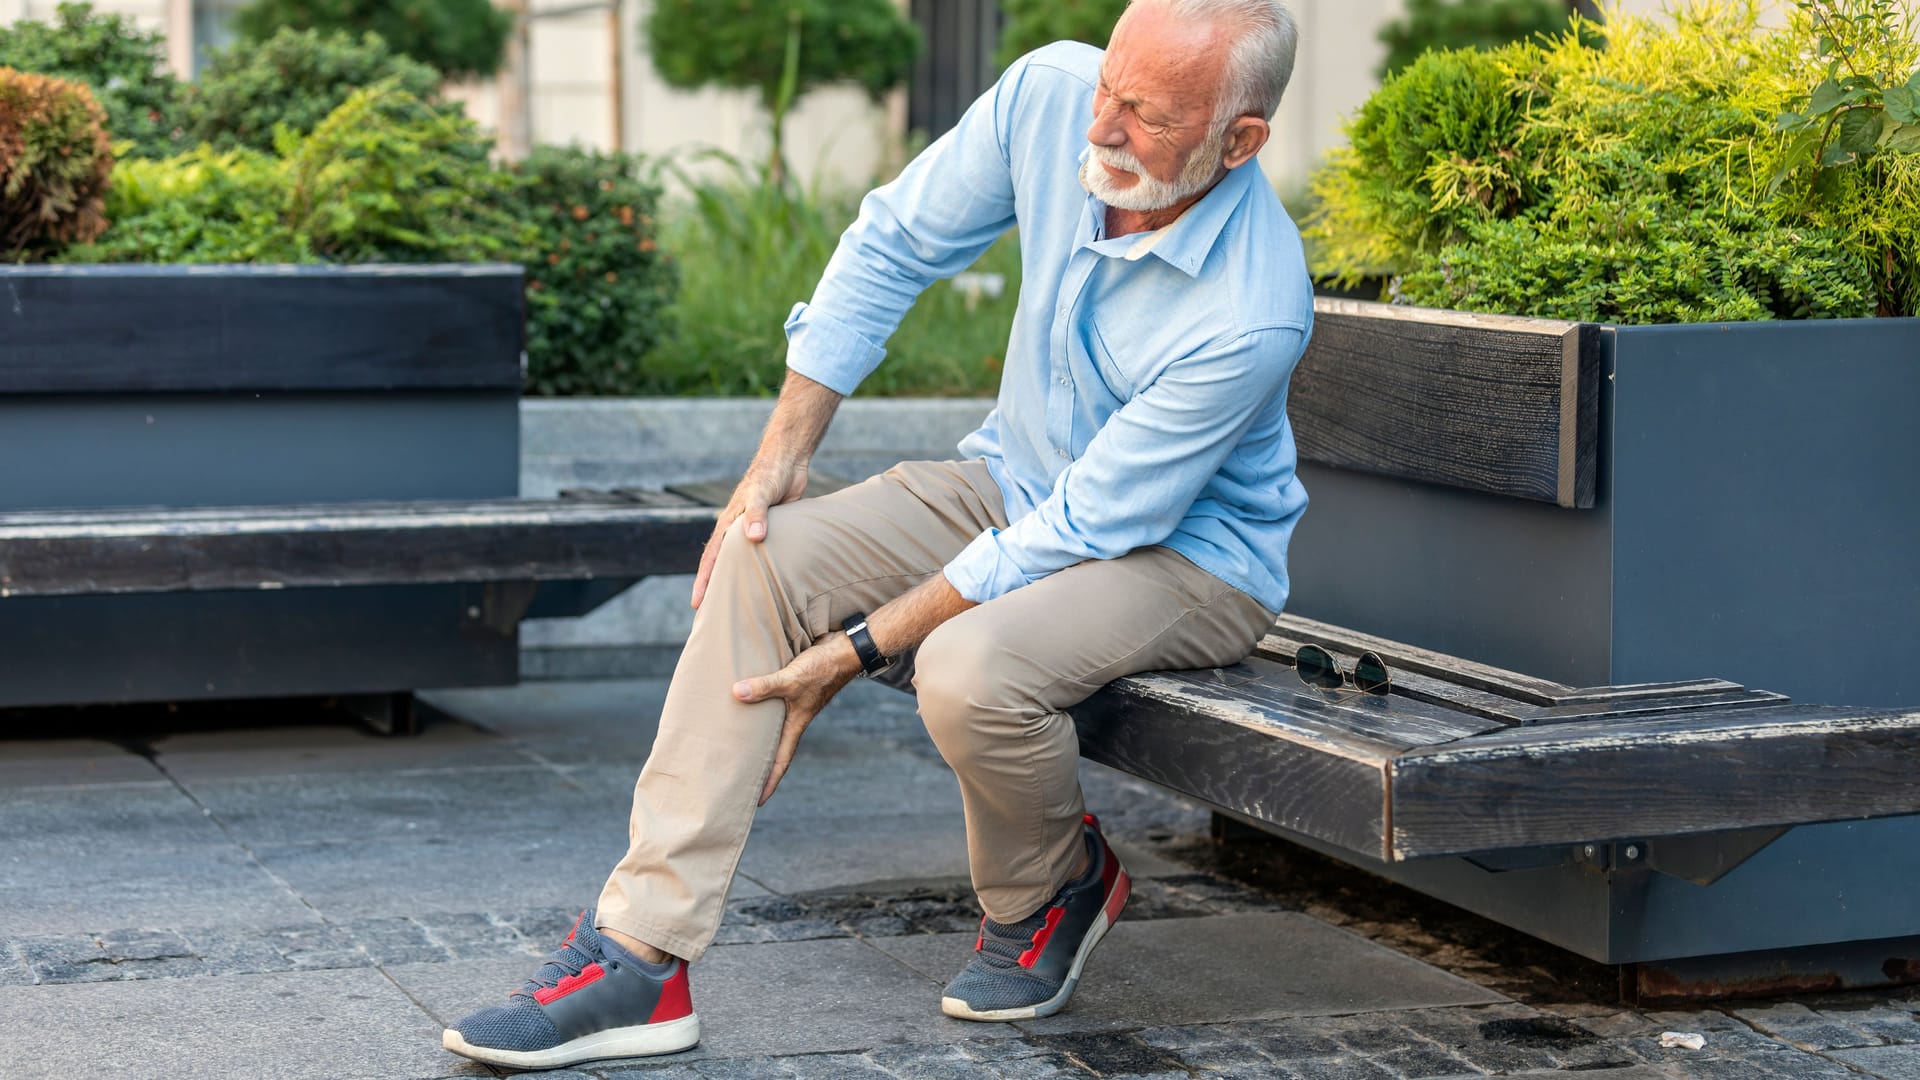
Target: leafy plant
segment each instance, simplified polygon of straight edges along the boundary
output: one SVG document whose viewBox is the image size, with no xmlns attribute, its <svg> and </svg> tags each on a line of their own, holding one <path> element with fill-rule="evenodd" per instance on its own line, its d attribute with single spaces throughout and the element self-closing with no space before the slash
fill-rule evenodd
<svg viewBox="0 0 1920 1080">
<path fill-rule="evenodd" d="M 656 218 L 660 188 L 639 178 L 642 164 L 638 158 L 571 147 L 537 147 L 527 159 L 511 168 L 516 182 L 500 200 L 509 216 L 525 226 L 520 235 L 529 243 L 513 255 L 527 267 L 527 390 L 540 395 L 623 394 L 645 384 L 643 364 L 667 332 L 665 313 L 675 294 L 676 273 L 667 255 L 659 249 Z"/>
<path fill-rule="evenodd" d="M 649 355 L 633 393 L 651 394 L 769 395 L 777 391 L 783 377 L 786 346 L 782 325 L 794 302 L 810 296 L 858 205 L 857 195 L 799 191 L 716 151 L 702 156 L 704 163 L 718 167 L 719 178 L 703 180 L 678 172 L 689 201 L 670 207 L 662 242 L 676 257 L 681 282 L 671 336 Z M 1017 239 L 1009 233 L 984 255 L 973 270 L 998 276 L 1004 287 L 997 295 L 963 290 L 939 281 L 923 294 L 888 343 L 889 357 L 862 385 L 860 393 L 879 395 L 990 395 L 996 390 L 1019 291 L 1020 263 Z"/>
<path fill-rule="evenodd" d="M 654 67 L 668 85 L 685 89 L 713 86 L 748 89 L 755 92 L 771 118 L 773 176 L 785 181 L 784 123 L 796 101 L 822 85 L 844 82 L 860 85 L 875 99 L 907 78 L 919 49 L 919 33 L 891 0 L 730 0 L 721 16 L 706 0 L 658 0 L 643 25 Z"/>
<path fill-rule="evenodd" d="M 234 45 L 215 54 L 195 85 L 187 107 L 187 132 L 191 138 L 222 151 L 242 146 L 264 151 L 273 150 L 275 125 L 284 125 L 300 135 L 311 131 L 358 88 L 387 80 L 418 99 L 433 100 L 442 78 L 433 68 L 392 51 L 378 35 L 369 33 L 356 38 L 345 33 L 283 28 L 262 43 Z"/>
<path fill-rule="evenodd" d="M 1112 28 L 1127 5 L 1127 0 L 1001 0 L 1000 7 L 1004 20 L 995 62 L 1004 68 L 1028 52 L 1058 40 L 1081 41 L 1104 48 L 1108 42 Z"/>
<path fill-rule="evenodd" d="M 1920 198 L 1897 204 L 1887 193 L 1920 189 L 1920 172 L 1900 172 L 1914 156 L 1886 150 L 1886 188 L 1874 189 L 1869 168 L 1788 167 L 1789 183 L 1810 183 L 1814 194 L 1794 198 L 1773 183 L 1790 151 L 1776 121 L 1793 101 L 1807 101 L 1800 72 L 1816 51 L 1810 15 L 1784 30 L 1766 29 L 1752 0 L 1687 0 L 1659 19 L 1614 15 L 1604 50 L 1585 47 L 1573 32 L 1476 54 L 1430 54 L 1390 80 L 1353 122 L 1354 147 L 1335 155 L 1314 182 L 1321 206 L 1308 221 L 1319 271 L 1349 284 L 1369 272 L 1397 275 L 1393 296 L 1409 303 L 1606 321 L 1653 322 L 1853 316 L 1898 310 L 1872 271 L 1876 263 L 1894 267 L 1887 280 L 1910 283 L 1912 242 L 1890 257 L 1886 237 L 1920 237 Z M 1490 83 L 1474 94 L 1436 92 L 1440 57 L 1469 55 L 1496 72 L 1514 123 L 1500 140 L 1487 141 Z M 1384 149 L 1366 141 L 1383 131 L 1391 136 Z M 1881 0 L 1838 0 L 1867 7 Z"/>
<path fill-rule="evenodd" d="M 112 164 L 104 112 L 83 84 L 0 67 L 0 261 L 39 256 L 66 244 L 90 240 L 104 229 L 103 198 Z"/>
<path fill-rule="evenodd" d="M 491 258 L 508 250 L 513 226 L 492 198 L 507 182 L 486 163 L 491 142 L 462 114 L 437 109 L 388 81 L 355 92 L 303 139 L 283 129 L 276 145 L 288 171 L 289 191 L 286 214 L 289 227 L 310 239 L 316 254 L 341 262 L 398 261 L 456 261 Z"/>
<path fill-rule="evenodd" d="M 450 78 L 489 76 L 499 70 L 513 17 L 487 0 L 255 0 L 236 14 L 233 23 L 245 43 L 265 44 L 284 28 L 344 33 L 356 38 L 370 32 L 379 35 L 393 51 L 430 66 Z"/>
<path fill-rule="evenodd" d="M 1793 187 L 1804 193 L 1805 213 L 1812 220 L 1861 238 L 1871 247 L 1879 314 L 1920 313 L 1920 41 L 1914 8 L 1892 0 L 1800 0 L 1794 25 L 1798 37 L 1813 37 L 1820 80 L 1796 107 L 1781 112 L 1774 127 L 1787 137 L 1767 190 L 1771 196 Z"/>
<path fill-rule="evenodd" d="M 1527 165 L 1532 150 L 1522 145 L 1527 98 L 1495 55 L 1467 48 L 1425 53 L 1371 96 L 1347 127 L 1348 145 L 1335 150 L 1312 184 L 1316 208 L 1308 222 L 1321 260 L 1320 272 L 1350 281 L 1410 264 L 1443 244 L 1461 239 L 1470 223 L 1514 215 L 1539 201 L 1541 179 Z"/>
<path fill-rule="evenodd" d="M 1544 34 L 1551 35 L 1566 32 L 1579 6 L 1559 0 L 1407 0 L 1405 15 L 1386 24 L 1376 36 L 1388 50 L 1376 72 L 1381 79 L 1406 68 L 1427 51 L 1469 48 L 1485 50 Z"/>
<path fill-rule="evenodd" d="M 128 15 L 95 13 L 90 3 L 60 3 L 52 23 L 26 19 L 0 28 L 0 65 L 86 84 L 106 113 L 107 130 L 113 139 L 132 143 L 131 154 L 138 156 L 164 156 L 177 150 L 179 84 L 164 68 L 165 50 L 163 35 L 141 30 Z"/>
<path fill-rule="evenodd" d="M 497 196 L 511 181 L 486 165 L 488 142 L 463 115 L 436 110 L 388 81 L 356 92 L 306 137 L 282 128 L 275 155 L 244 148 L 222 153 L 206 147 L 164 161 L 125 163 L 114 172 L 113 225 L 97 242 L 66 252 L 68 261 L 250 262 L 254 261 L 417 262 L 478 260 L 518 252 L 528 240 L 523 227 L 500 208 Z"/>
<path fill-rule="evenodd" d="M 205 146 L 170 159 L 131 159 L 116 164 L 106 207 L 113 225 L 94 242 L 69 249 L 61 259 L 73 262 L 234 263 L 288 263 L 317 261 L 310 238 L 287 227 L 283 213 L 288 191 L 284 164 L 271 155 L 243 148 L 218 154 Z"/>
</svg>

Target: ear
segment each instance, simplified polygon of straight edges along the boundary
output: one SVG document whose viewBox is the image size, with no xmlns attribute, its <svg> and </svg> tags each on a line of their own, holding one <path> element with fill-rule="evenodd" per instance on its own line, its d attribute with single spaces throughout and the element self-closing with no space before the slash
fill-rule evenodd
<svg viewBox="0 0 1920 1080">
<path fill-rule="evenodd" d="M 1225 135 L 1223 162 L 1226 169 L 1234 169 L 1253 159 L 1264 146 L 1270 134 L 1270 125 L 1267 120 L 1256 116 L 1241 116 L 1231 122 Z"/>
</svg>

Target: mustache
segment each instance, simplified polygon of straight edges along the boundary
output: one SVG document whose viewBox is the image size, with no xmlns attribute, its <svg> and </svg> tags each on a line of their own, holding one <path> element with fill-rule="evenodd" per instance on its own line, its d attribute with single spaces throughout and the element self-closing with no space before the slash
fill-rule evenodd
<svg viewBox="0 0 1920 1080">
<path fill-rule="evenodd" d="M 1091 157 L 1099 163 L 1137 175 L 1143 176 L 1147 173 L 1144 165 L 1137 157 L 1122 149 L 1094 144 L 1091 148 Z"/>
</svg>

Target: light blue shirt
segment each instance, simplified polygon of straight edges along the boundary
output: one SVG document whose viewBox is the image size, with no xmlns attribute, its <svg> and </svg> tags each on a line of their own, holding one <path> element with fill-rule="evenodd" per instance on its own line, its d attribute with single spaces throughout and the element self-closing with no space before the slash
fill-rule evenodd
<svg viewBox="0 0 1920 1080">
<path fill-rule="evenodd" d="M 1291 532 L 1307 504 L 1285 407 L 1287 382 L 1312 329 L 1312 293 L 1298 232 L 1254 161 L 1233 170 L 1177 221 L 1157 233 L 1104 237 L 1105 208 L 1078 181 L 1102 51 L 1086 45 L 1060 42 L 1024 57 L 894 181 L 870 193 L 840 243 L 810 302 L 797 305 L 787 323 L 789 368 L 846 395 L 884 358 L 883 344 L 927 285 L 965 269 L 1010 226 L 1019 225 L 1024 273 L 995 410 L 958 446 L 963 457 L 984 459 L 1003 494 L 1010 526 L 978 535 L 945 568 L 945 575 L 964 598 L 982 603 L 1087 559 L 1114 559 L 1142 546 L 1165 545 L 1277 614 L 1289 594 L 1285 558 Z"/>
</svg>

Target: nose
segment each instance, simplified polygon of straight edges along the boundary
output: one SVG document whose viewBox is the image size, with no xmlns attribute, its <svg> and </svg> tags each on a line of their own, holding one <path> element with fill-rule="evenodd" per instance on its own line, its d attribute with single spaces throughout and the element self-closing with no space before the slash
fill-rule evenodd
<svg viewBox="0 0 1920 1080">
<path fill-rule="evenodd" d="M 1094 145 L 1110 147 L 1124 146 L 1127 135 L 1119 121 L 1120 107 L 1116 101 L 1096 99 L 1094 115 L 1086 134 L 1087 140 Z"/>
</svg>

